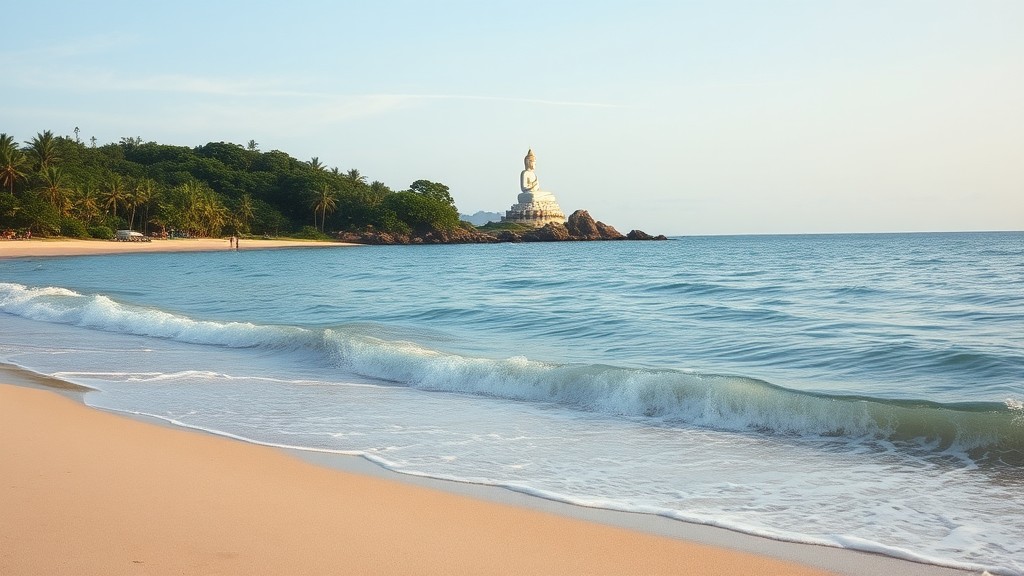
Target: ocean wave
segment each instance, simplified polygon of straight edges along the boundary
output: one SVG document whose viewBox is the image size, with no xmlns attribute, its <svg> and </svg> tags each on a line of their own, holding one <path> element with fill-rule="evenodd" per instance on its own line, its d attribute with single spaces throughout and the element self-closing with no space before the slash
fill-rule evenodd
<svg viewBox="0 0 1024 576">
<path fill-rule="evenodd" d="M 621 367 L 596 364 L 550 364 L 519 356 L 502 359 L 469 357 L 431 349 L 412 342 L 377 337 L 374 326 L 366 324 L 320 329 L 194 319 L 164 311 L 122 304 L 102 295 L 86 295 L 56 287 L 35 288 L 0 282 L 0 311 L 36 320 L 204 345 L 309 352 L 319 355 L 325 367 L 425 390 L 480 395 L 518 401 L 549 403 L 583 411 L 660 421 L 666 425 L 700 426 L 723 430 L 834 439 L 884 441 L 933 454 L 954 456 L 967 455 L 976 462 L 1024 467 L 1024 408 L 1020 399 L 995 402 L 944 404 L 935 402 L 821 394 L 788 389 L 749 377 Z"/>
</svg>

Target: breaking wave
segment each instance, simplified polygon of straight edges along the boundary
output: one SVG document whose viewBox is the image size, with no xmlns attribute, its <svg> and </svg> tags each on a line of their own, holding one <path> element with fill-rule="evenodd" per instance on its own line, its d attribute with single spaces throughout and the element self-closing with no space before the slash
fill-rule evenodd
<svg viewBox="0 0 1024 576">
<path fill-rule="evenodd" d="M 620 367 L 596 364 L 551 364 L 520 357 L 496 359 L 470 357 L 430 349 L 416 343 L 378 338 L 368 325 L 316 329 L 194 319 L 164 311 L 119 303 L 103 295 L 87 295 L 55 287 L 34 288 L 12 283 L 0 283 L 0 308 L 2 312 L 36 320 L 202 345 L 314 353 L 328 367 L 419 389 L 481 395 L 519 401 L 551 403 L 579 410 L 625 417 L 651 419 L 670 425 L 690 425 L 725 430 L 835 439 L 858 439 L 890 442 L 935 454 L 968 455 L 977 462 L 1024 467 L 1024 403 L 1018 398 L 1004 402 L 948 403 L 812 393 L 789 389 L 749 377 Z"/>
</svg>

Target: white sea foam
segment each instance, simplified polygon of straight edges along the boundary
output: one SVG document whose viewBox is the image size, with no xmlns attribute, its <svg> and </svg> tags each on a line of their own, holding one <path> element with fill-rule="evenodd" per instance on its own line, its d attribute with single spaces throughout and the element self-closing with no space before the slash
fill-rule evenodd
<svg viewBox="0 0 1024 576">
<path fill-rule="evenodd" d="M 103 295 L 88 296 L 60 288 L 33 288 L 0 282 L 0 310 L 35 320 L 228 348 L 263 348 L 273 350 L 298 350 L 320 354 L 327 363 L 356 374 L 426 390 L 475 394 L 521 401 L 552 403 L 590 412 L 655 419 L 668 424 L 678 422 L 721 429 L 868 440 L 897 440 L 914 444 L 919 449 L 958 457 L 979 448 L 995 449 L 998 457 L 1022 458 L 1019 452 L 1024 443 L 1024 431 L 1012 423 L 1020 418 L 1018 405 L 1008 400 L 1003 414 L 986 411 L 965 412 L 933 406 L 907 406 L 866 398 L 837 398 L 793 391 L 750 378 L 703 374 L 672 370 L 629 369 L 598 365 L 561 365 L 535 361 L 519 356 L 502 359 L 476 358 L 432 350 L 411 342 L 383 340 L 363 333 L 334 329 L 312 330 L 304 328 L 199 320 L 158 310 L 121 304 Z"/>
</svg>

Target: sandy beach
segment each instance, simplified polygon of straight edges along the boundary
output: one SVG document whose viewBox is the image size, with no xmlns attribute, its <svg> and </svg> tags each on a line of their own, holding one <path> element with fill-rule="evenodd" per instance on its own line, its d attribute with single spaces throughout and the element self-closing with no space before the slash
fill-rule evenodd
<svg viewBox="0 0 1024 576">
<path fill-rule="evenodd" d="M 234 250 L 228 239 L 211 238 L 191 239 L 176 239 L 166 240 L 154 240 L 150 242 L 124 242 L 97 240 L 67 239 L 0 240 L 0 258 L 116 254 L 164 252 L 185 252 Z M 239 246 L 240 251 L 268 249 L 356 246 L 349 243 L 294 240 L 241 239 Z"/>
<path fill-rule="evenodd" d="M 147 423 L 92 409 L 52 391 L 0 384 L 0 460 L 4 467 L 0 488 L 0 573 L 13 575 L 96 574 L 768 574 L 807 575 L 827 573 L 786 562 L 475 499 L 413 485 L 314 466 L 277 450 Z"/>
</svg>

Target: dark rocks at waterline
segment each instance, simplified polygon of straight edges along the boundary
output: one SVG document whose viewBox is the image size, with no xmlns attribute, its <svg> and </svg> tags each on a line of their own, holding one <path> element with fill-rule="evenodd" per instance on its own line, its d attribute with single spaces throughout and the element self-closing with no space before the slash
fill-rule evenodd
<svg viewBox="0 0 1024 576">
<path fill-rule="evenodd" d="M 550 222 L 542 227 L 525 231 L 501 230 L 489 233 L 465 228 L 458 228 L 449 231 L 441 230 L 431 230 L 410 234 L 391 233 L 372 230 L 361 232 L 342 232 L 337 235 L 339 241 L 365 244 L 388 245 L 494 243 L 582 241 L 655 240 L 668 240 L 664 235 L 652 236 L 640 230 L 633 230 L 627 235 L 621 234 L 612 226 L 594 220 L 586 210 L 577 210 L 569 216 L 566 223 Z"/>
<path fill-rule="evenodd" d="M 652 236 L 640 230 L 632 230 L 625 236 L 629 240 L 667 240 L 667 237 L 663 235 Z"/>
<path fill-rule="evenodd" d="M 621 240 L 626 238 L 613 227 L 602 222 L 594 220 L 586 210 L 577 210 L 569 216 L 565 225 L 571 239 L 578 240 Z"/>
<path fill-rule="evenodd" d="M 370 230 L 362 232 L 341 232 L 337 234 L 337 240 L 344 242 L 377 245 L 398 245 L 495 243 L 501 241 L 495 236 L 481 232 L 470 231 L 460 228 L 450 230 L 431 230 L 420 233 L 411 234 L 393 233 Z"/>
</svg>

